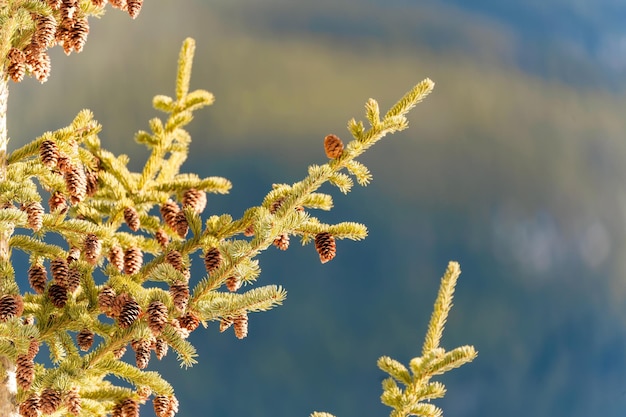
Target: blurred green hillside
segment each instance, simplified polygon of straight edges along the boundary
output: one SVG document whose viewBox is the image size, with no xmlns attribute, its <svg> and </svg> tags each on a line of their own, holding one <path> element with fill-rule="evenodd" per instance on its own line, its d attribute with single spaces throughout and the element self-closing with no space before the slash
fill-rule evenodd
<svg viewBox="0 0 626 417">
<path fill-rule="evenodd" d="M 304 176 L 307 164 L 323 162 L 322 137 L 331 132 L 347 138 L 346 120 L 363 118 L 363 103 L 373 96 L 385 109 L 413 85 L 428 76 L 436 82 L 435 92 L 410 115 L 411 128 L 378 144 L 363 159 L 374 175 L 374 183 L 345 197 L 333 190 L 336 209 L 319 217 L 331 221 L 352 220 L 367 223 L 371 234 L 364 243 L 340 242 L 336 260 L 320 266 L 313 248 L 293 244 L 286 254 L 271 250 L 261 258 L 261 284 L 278 283 L 289 289 L 287 303 L 275 311 L 251 317 L 250 336 L 242 342 L 210 325 L 208 330 L 194 335 L 201 363 L 186 372 L 172 358 L 150 366 L 163 372 L 175 387 L 181 402 L 180 416 L 305 416 L 317 409 L 343 416 L 387 415 L 379 401 L 381 376 L 374 363 L 383 353 L 405 361 L 417 355 L 440 277 L 449 259 L 459 260 L 463 269 L 444 345 L 475 344 L 480 358 L 447 377 L 448 397 L 441 403 L 447 416 L 536 417 L 622 416 L 626 405 L 626 324 L 624 247 L 626 243 L 626 100 L 594 60 L 546 39 L 532 51 L 515 28 L 480 11 L 432 2 L 318 1 L 184 1 L 147 0 L 137 21 L 113 9 L 100 21 L 94 21 L 84 53 L 65 57 L 59 48 L 53 52 L 51 79 L 42 86 L 32 80 L 12 86 L 8 122 L 14 149 L 46 131 L 67 125 L 81 108 L 91 108 L 104 127 L 101 137 L 111 151 L 130 154 L 138 168 L 147 154 L 130 140 L 157 113 L 150 108 L 152 95 L 173 93 L 177 52 L 184 37 L 195 37 L 197 46 L 192 86 L 214 92 L 217 102 L 192 123 L 192 154 L 185 168 L 201 175 L 221 175 L 234 181 L 231 195 L 210 197 L 207 214 L 229 212 L 239 216 L 247 206 L 258 204 L 274 182 L 293 182 Z M 523 57 L 541 60 L 543 71 L 529 71 Z M 194 273 L 203 274 L 200 259 Z"/>
</svg>

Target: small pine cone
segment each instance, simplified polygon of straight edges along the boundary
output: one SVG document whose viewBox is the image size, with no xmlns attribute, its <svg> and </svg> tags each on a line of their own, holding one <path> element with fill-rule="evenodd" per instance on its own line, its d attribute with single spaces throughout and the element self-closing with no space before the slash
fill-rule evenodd
<svg viewBox="0 0 626 417">
<path fill-rule="evenodd" d="M 89 31 L 89 24 L 87 18 L 83 17 L 75 20 L 70 30 L 71 41 L 73 49 L 79 54 L 83 49 L 84 45 L 86 42 Z"/>
<path fill-rule="evenodd" d="M 27 220 L 28 226 L 36 232 L 40 230 L 43 224 L 43 220 L 44 210 L 43 206 L 38 202 L 33 202 L 22 205 L 21 209 L 26 212 L 27 216 Z"/>
<path fill-rule="evenodd" d="M 190 294 L 189 287 L 187 283 L 179 281 L 175 281 L 170 287 L 169 291 L 173 301 L 174 306 L 180 311 L 184 311 L 186 309 Z"/>
<path fill-rule="evenodd" d="M 255 232 L 254 226 L 255 225 L 251 224 L 244 230 L 244 236 L 249 237 L 254 236 Z"/>
<path fill-rule="evenodd" d="M 145 403 L 152 394 L 152 390 L 149 387 L 145 386 L 141 386 L 137 388 L 138 402 L 142 404 L 146 404 Z"/>
<path fill-rule="evenodd" d="M 340 157 L 343 153 L 344 147 L 343 143 L 339 137 L 333 134 L 325 136 L 324 143 L 324 149 L 327 157 L 331 159 L 335 159 Z"/>
<path fill-rule="evenodd" d="M 66 393 L 65 400 L 65 404 L 69 413 L 75 416 L 79 415 L 82 409 L 81 404 L 81 398 L 77 387 L 73 387 Z"/>
<path fill-rule="evenodd" d="M 285 199 L 285 197 L 280 197 L 272 203 L 269 209 L 270 213 L 273 214 L 277 212 L 275 211 L 278 211 L 282 205 Z"/>
<path fill-rule="evenodd" d="M 114 357 L 119 360 L 120 359 L 122 358 L 125 353 L 127 349 L 127 347 L 128 346 L 124 345 L 118 348 L 113 351 Z"/>
<path fill-rule="evenodd" d="M 279 249 L 283 251 L 287 250 L 289 246 L 289 238 L 288 234 L 284 233 L 285 234 L 282 234 L 277 238 L 273 241 L 273 245 L 277 247 Z"/>
<path fill-rule="evenodd" d="M 40 344 L 39 340 L 35 338 L 31 338 L 29 342 L 29 346 L 27 355 L 31 360 L 34 359 L 38 352 L 39 352 Z"/>
<path fill-rule="evenodd" d="M 128 275 L 132 275 L 140 271 L 143 263 L 143 252 L 138 248 L 132 247 L 127 249 L 124 253 L 124 273 Z"/>
<path fill-rule="evenodd" d="M 44 266 L 40 264 L 32 264 L 28 271 L 28 279 L 31 286 L 35 291 L 36 293 L 41 294 L 45 293 L 45 288 L 47 280 L 47 274 L 46 270 Z"/>
<path fill-rule="evenodd" d="M 165 259 L 167 263 L 168 263 L 173 266 L 175 270 L 182 271 L 184 270 L 183 260 L 182 256 L 180 252 L 176 250 L 171 250 L 173 251 L 168 252 Z"/>
<path fill-rule="evenodd" d="M 248 318 L 247 313 L 244 313 L 235 317 L 233 325 L 235 335 L 238 339 L 242 339 L 246 337 L 248 333 Z"/>
<path fill-rule="evenodd" d="M 166 355 L 168 350 L 168 346 L 167 342 L 163 339 L 161 338 L 157 338 L 154 346 L 155 354 L 158 360 L 160 360 Z"/>
<path fill-rule="evenodd" d="M 336 253 L 336 244 L 334 236 L 327 232 L 320 232 L 315 237 L 315 247 L 319 255 L 321 263 L 325 263 L 331 260 L 335 257 Z"/>
<path fill-rule="evenodd" d="M 71 161 L 70 161 L 69 157 L 63 154 L 59 154 L 57 162 L 57 168 L 64 174 L 70 171 L 72 167 Z"/>
<path fill-rule="evenodd" d="M 93 196 L 98 190 L 99 186 L 98 182 L 98 178 L 99 176 L 97 171 L 90 170 L 86 170 L 85 174 L 86 178 L 86 192 L 87 196 Z"/>
<path fill-rule="evenodd" d="M 136 366 L 140 369 L 145 369 L 148 365 L 150 359 L 151 349 L 151 341 L 148 339 L 141 339 L 132 341 L 131 346 L 135 352 Z"/>
<path fill-rule="evenodd" d="M 123 215 L 124 215 L 124 219 L 129 228 L 133 231 L 139 230 L 140 224 L 140 220 L 139 215 L 134 207 L 125 207 Z"/>
<path fill-rule="evenodd" d="M 58 211 L 63 215 L 68 209 L 67 201 L 64 195 L 59 191 L 55 191 L 51 196 L 48 201 L 49 207 L 51 212 Z"/>
<path fill-rule="evenodd" d="M 52 14 L 48 15 L 38 15 L 36 19 L 36 30 L 34 36 L 36 42 L 40 45 L 45 48 L 52 46 L 55 40 L 55 35 L 57 24 L 56 20 Z"/>
<path fill-rule="evenodd" d="M 198 190 L 194 188 L 192 188 L 184 192 L 182 201 L 183 207 L 189 207 L 193 209 L 195 213 L 199 214 L 203 212 L 206 206 L 207 202 L 206 192 L 202 190 Z"/>
<path fill-rule="evenodd" d="M 122 328 L 127 328 L 131 326 L 138 318 L 141 312 L 141 309 L 139 305 L 134 299 L 130 298 L 123 306 L 117 319 L 118 321 L 118 325 Z"/>
<path fill-rule="evenodd" d="M 67 281 L 67 291 L 72 294 L 80 285 L 82 275 L 80 270 L 75 266 L 71 266 L 69 269 Z"/>
<path fill-rule="evenodd" d="M 109 0 L 109 4 L 110 3 L 112 7 L 122 10 L 126 10 L 127 8 L 127 0 Z"/>
<path fill-rule="evenodd" d="M 107 0 L 91 0 L 91 2 L 94 6 L 99 7 L 105 7 Z"/>
<path fill-rule="evenodd" d="M 165 223 L 173 229 L 176 230 L 176 215 L 181 211 L 177 203 L 169 199 L 167 202 L 160 206 L 160 212 L 163 219 Z"/>
<path fill-rule="evenodd" d="M 19 414 L 24 417 L 39 417 L 41 409 L 39 396 L 36 394 L 32 394 L 19 405 Z"/>
<path fill-rule="evenodd" d="M 108 260 L 117 270 L 121 272 L 124 268 L 124 254 L 122 249 L 118 246 L 112 246 L 109 251 Z"/>
<path fill-rule="evenodd" d="M 186 217 L 184 211 L 180 211 L 176 214 L 175 219 L 175 226 L 174 228 L 178 235 L 182 238 L 184 238 L 187 234 L 189 229 L 189 225 Z"/>
<path fill-rule="evenodd" d="M 149 327 L 153 334 L 158 335 L 162 332 L 168 319 L 168 314 L 167 307 L 161 301 L 155 300 L 150 303 L 147 309 L 147 322 Z"/>
<path fill-rule="evenodd" d="M 143 0 L 127 0 L 127 12 L 132 19 L 136 18 L 140 12 L 143 2 Z"/>
<path fill-rule="evenodd" d="M 55 142 L 51 140 L 44 140 L 40 145 L 39 150 L 40 158 L 43 164 L 49 168 L 52 169 L 56 167 L 58 162 L 58 159 L 60 155 L 59 150 Z"/>
<path fill-rule="evenodd" d="M 121 403 L 118 403 L 114 405 L 111 411 L 111 417 L 126 417 L 123 410 L 122 405 Z"/>
<path fill-rule="evenodd" d="M 62 397 L 62 393 L 58 390 L 51 388 L 45 388 L 41 393 L 40 400 L 41 410 L 43 414 L 53 414 L 58 408 L 61 404 Z"/>
<path fill-rule="evenodd" d="M 221 266 L 223 259 L 221 253 L 217 247 L 213 247 L 207 251 L 204 258 L 204 262 L 207 273 L 211 273 L 216 270 Z"/>
<path fill-rule="evenodd" d="M 227 288 L 230 292 L 235 292 L 241 287 L 242 283 L 241 279 L 235 276 L 230 276 L 230 277 L 226 279 L 225 284 Z"/>
<path fill-rule="evenodd" d="M 68 264 L 66 259 L 62 258 L 57 258 L 51 261 L 51 270 L 52 276 L 56 284 L 63 287 L 67 287 L 67 282 L 69 270 Z"/>
<path fill-rule="evenodd" d="M 98 295 L 98 303 L 100 310 L 104 312 L 110 310 L 113 305 L 115 301 L 116 297 L 115 291 L 109 286 L 104 286 L 100 291 Z"/>
<path fill-rule="evenodd" d="M 68 255 L 66 259 L 68 265 L 80 259 L 81 251 L 79 248 L 75 247 L 71 247 L 69 251 L 68 250 Z"/>
<path fill-rule="evenodd" d="M 220 321 L 219 331 L 222 332 L 223 332 L 233 325 L 234 321 L 233 318 L 229 317 L 223 317 Z"/>
<path fill-rule="evenodd" d="M 178 320 L 180 324 L 180 326 L 186 329 L 190 332 L 192 332 L 199 326 L 200 322 L 200 320 L 195 314 L 191 313 L 188 313 L 178 318 Z"/>
<path fill-rule="evenodd" d="M 87 328 L 83 328 L 77 335 L 77 343 L 82 351 L 86 351 L 90 349 L 93 344 L 94 340 L 94 332 Z"/>
<path fill-rule="evenodd" d="M 18 355 L 16 362 L 16 379 L 18 386 L 25 390 L 29 389 L 33 381 L 35 375 L 35 371 L 33 359 L 28 357 L 25 353 L 21 355 Z"/>
<path fill-rule="evenodd" d="M 70 164 L 69 169 L 65 172 L 64 177 L 67 189 L 70 196 L 70 200 L 74 205 L 80 202 L 86 197 L 86 187 L 87 183 L 84 169 L 81 167 L 77 167 Z"/>
<path fill-rule="evenodd" d="M 84 249 L 85 258 L 91 265 L 95 265 L 97 263 L 101 253 L 102 246 L 100 241 L 95 234 L 88 234 L 85 239 L 83 251 Z"/>
<path fill-rule="evenodd" d="M 33 315 L 29 315 L 25 316 L 22 316 L 22 324 L 25 326 L 34 325 L 35 323 L 35 319 Z"/>
<path fill-rule="evenodd" d="M 154 397 L 153 402 L 154 409 L 156 417 L 172 417 L 178 412 L 178 408 L 179 404 L 175 396 L 171 395 L 171 396 L 160 395 Z"/>
<path fill-rule="evenodd" d="M 4 294 L 0 299 L 0 322 L 5 322 L 10 319 L 14 317 L 20 316 L 23 312 L 24 306 L 22 297 L 19 295 Z"/>
<path fill-rule="evenodd" d="M 67 288 L 56 283 L 52 283 L 48 288 L 48 296 L 51 302 L 54 306 L 58 308 L 62 308 L 66 305 L 68 298 Z"/>
<path fill-rule="evenodd" d="M 20 50 L 16 48 L 11 48 L 7 56 L 10 62 L 8 67 L 7 72 L 14 82 L 21 82 L 25 74 L 26 68 L 26 63 L 25 65 L 26 58 L 25 54 Z"/>
<path fill-rule="evenodd" d="M 32 66 L 32 72 L 37 80 L 42 83 L 47 81 L 50 73 L 51 67 L 51 63 L 49 55 L 45 51 L 41 50 L 38 52 L 36 60 Z"/>
<path fill-rule="evenodd" d="M 169 241 L 169 238 L 166 232 L 162 229 L 158 229 L 156 233 L 155 234 L 155 238 L 162 248 L 164 248 L 168 245 Z"/>
</svg>

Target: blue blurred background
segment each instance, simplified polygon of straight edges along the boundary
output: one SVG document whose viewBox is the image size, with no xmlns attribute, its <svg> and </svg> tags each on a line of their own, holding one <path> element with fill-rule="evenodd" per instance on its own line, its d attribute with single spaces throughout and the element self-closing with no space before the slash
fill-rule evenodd
<svg viewBox="0 0 626 417">
<path fill-rule="evenodd" d="M 312 246 L 301 247 L 295 240 L 286 254 L 273 249 L 262 255 L 259 285 L 281 284 L 290 292 L 283 307 L 251 316 L 249 337 L 240 342 L 230 331 L 220 335 L 214 322 L 191 335 L 199 353 L 199 364 L 188 370 L 180 369 L 174 354 L 149 366 L 171 381 L 182 404 L 178 416 L 307 416 L 316 409 L 340 416 L 384 416 L 390 411 L 378 401 L 383 374 L 375 366 L 378 356 L 388 355 L 405 362 L 418 355 L 440 278 L 449 259 L 459 261 L 463 270 L 443 343 L 446 348 L 472 343 L 480 352 L 476 361 L 443 377 L 449 392 L 439 404 L 447 417 L 542 417 L 623 416 L 626 411 L 626 266 L 624 254 L 626 238 L 626 4 L 617 0 L 487 0 L 465 1 L 347 0 L 183 1 L 147 0 L 136 22 L 114 9 L 92 24 L 85 52 L 65 57 L 60 47 L 53 50 L 51 79 L 42 86 L 32 79 L 12 87 L 8 123 L 12 149 L 70 122 L 81 108 L 90 108 L 104 127 L 100 138 L 110 151 L 129 154 L 138 171 L 148 154 L 131 140 L 158 113 L 149 106 L 155 94 L 173 94 L 177 55 L 184 37 L 195 37 L 197 45 L 192 87 L 210 90 L 217 96 L 215 105 L 198 113 L 190 128 L 194 140 L 185 170 L 205 176 L 218 175 L 233 180 L 234 190 L 227 196 L 210 196 L 205 215 L 229 213 L 239 217 L 248 206 L 257 205 L 274 182 L 294 182 L 304 177 L 308 164 L 325 162 L 321 139 L 330 132 L 348 138 L 347 119 L 363 119 L 363 103 L 373 96 L 384 110 L 412 86 L 427 76 L 437 83 L 433 94 L 409 114 L 410 128 L 381 142 L 361 159 L 374 174 L 373 184 L 344 196 L 331 187 L 336 209 L 318 214 L 324 222 L 357 221 L 369 225 L 369 237 L 363 242 L 339 241 L 337 259 L 322 266 Z M 201 259 L 194 259 L 196 277 L 203 274 Z M 153 416 L 150 403 L 142 408 L 142 416 Z"/>
</svg>

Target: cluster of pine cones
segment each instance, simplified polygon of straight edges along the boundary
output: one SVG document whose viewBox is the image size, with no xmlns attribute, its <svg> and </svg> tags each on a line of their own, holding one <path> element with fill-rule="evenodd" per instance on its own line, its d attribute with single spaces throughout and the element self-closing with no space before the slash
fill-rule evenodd
<svg viewBox="0 0 626 417">
<path fill-rule="evenodd" d="M 86 15 L 80 5 L 80 0 L 40 0 L 48 5 L 54 13 L 48 15 L 31 13 L 34 29 L 29 43 L 24 47 L 13 47 L 8 51 L 6 69 L 8 74 L 14 82 L 20 82 L 28 70 L 39 82 L 46 82 L 49 76 L 51 65 L 47 49 L 57 44 L 61 45 L 68 56 L 72 51 L 81 52 L 86 41 L 89 31 L 89 24 Z M 126 11 L 133 19 L 138 16 L 144 0 L 109 0 L 110 6 Z M 91 4 L 100 9 L 105 7 L 107 0 L 90 0 Z"/>
</svg>

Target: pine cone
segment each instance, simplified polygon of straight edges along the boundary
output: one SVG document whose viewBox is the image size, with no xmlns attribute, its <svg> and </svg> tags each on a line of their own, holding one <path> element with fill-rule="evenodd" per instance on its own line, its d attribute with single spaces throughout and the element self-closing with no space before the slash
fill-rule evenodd
<svg viewBox="0 0 626 417">
<path fill-rule="evenodd" d="M 51 169 L 55 168 L 58 162 L 58 159 L 60 155 L 59 150 L 55 142 L 51 140 L 45 140 L 40 144 L 39 151 L 41 162 L 46 166 Z"/>
<path fill-rule="evenodd" d="M 277 247 L 279 249 L 283 251 L 287 250 L 289 246 L 289 238 L 288 234 L 284 233 L 285 234 L 282 234 L 277 238 L 273 241 L 273 245 Z"/>
<path fill-rule="evenodd" d="M 46 270 L 44 266 L 40 264 L 32 264 L 28 271 L 28 279 L 31 286 L 37 294 L 44 294 L 47 280 L 47 274 Z"/>
<path fill-rule="evenodd" d="M 143 263 L 143 253 L 139 248 L 131 247 L 126 250 L 124 254 L 124 273 L 128 275 L 132 275 L 140 271 Z"/>
<path fill-rule="evenodd" d="M 82 51 L 88 35 L 89 31 L 89 24 L 87 18 L 83 17 L 75 20 L 70 30 L 70 34 L 72 46 L 74 50 L 78 53 Z"/>
<path fill-rule="evenodd" d="M 65 400 L 65 404 L 69 413 L 75 416 L 79 415 L 82 409 L 81 404 L 81 398 L 77 387 L 73 387 L 66 393 Z"/>
<path fill-rule="evenodd" d="M 118 246 L 112 246 L 109 251 L 108 261 L 119 271 L 122 271 L 124 268 L 124 254 L 122 249 Z"/>
<path fill-rule="evenodd" d="M 138 303 L 134 299 L 130 298 L 128 300 L 122 307 L 118 319 L 118 325 L 122 328 L 127 328 L 131 326 L 138 318 L 141 312 L 141 309 Z"/>
<path fill-rule="evenodd" d="M 63 308 L 66 304 L 68 299 L 67 288 L 56 283 L 52 283 L 48 288 L 48 296 L 51 302 L 55 307 L 59 308 Z"/>
<path fill-rule="evenodd" d="M 178 318 L 178 320 L 181 326 L 182 327 L 186 329 L 190 332 L 192 332 L 199 326 L 200 322 L 199 318 L 194 314 L 188 312 L 188 313 Z"/>
<path fill-rule="evenodd" d="M 122 405 L 121 403 L 118 403 L 114 405 L 111 411 L 111 417 L 126 417 L 126 416 L 123 410 Z"/>
<path fill-rule="evenodd" d="M 136 362 L 137 368 L 141 369 L 145 369 L 149 363 L 151 351 L 151 341 L 148 339 L 142 339 L 138 340 L 132 340 L 131 346 L 135 352 Z"/>
<path fill-rule="evenodd" d="M 344 148 L 343 143 L 339 137 L 333 134 L 325 136 L 324 143 L 324 147 L 327 158 L 334 159 L 338 158 L 342 155 Z"/>
<path fill-rule="evenodd" d="M 206 206 L 207 202 L 206 192 L 192 188 L 184 192 L 182 201 L 183 207 L 189 207 L 193 209 L 195 213 L 199 214 L 203 212 Z"/>
<path fill-rule="evenodd" d="M 117 359 L 121 359 L 125 353 L 127 349 L 127 347 L 128 346 L 124 345 L 118 348 L 113 351 L 114 357 Z"/>
<path fill-rule="evenodd" d="M 171 250 L 173 251 L 168 252 L 165 259 L 167 263 L 168 263 L 173 266 L 175 270 L 182 271 L 184 270 L 183 260 L 182 256 L 180 252 L 176 250 Z"/>
<path fill-rule="evenodd" d="M 68 172 L 72 169 L 72 165 L 70 160 L 69 157 L 63 154 L 59 154 L 57 162 L 57 166 L 58 170 L 62 172 L 64 174 Z"/>
<path fill-rule="evenodd" d="M 68 210 L 68 206 L 67 201 L 64 195 L 59 191 L 55 191 L 51 196 L 48 201 L 49 207 L 51 212 L 58 211 L 63 214 Z"/>
<path fill-rule="evenodd" d="M 233 325 L 235 335 L 238 339 L 242 339 L 246 337 L 248 333 L 248 315 L 244 311 L 244 313 L 235 317 Z"/>
<path fill-rule="evenodd" d="M 94 340 L 94 332 L 87 328 L 83 328 L 77 335 L 77 343 L 82 351 L 86 351 L 90 349 L 93 344 Z"/>
<path fill-rule="evenodd" d="M 173 229 L 176 230 L 176 215 L 181 211 L 177 203 L 169 199 L 167 202 L 160 206 L 160 211 L 161 215 L 165 223 Z"/>
<path fill-rule="evenodd" d="M 162 248 L 164 248 L 168 245 L 169 241 L 169 238 L 166 232 L 162 229 L 158 229 L 156 233 L 155 234 L 155 238 Z"/>
<path fill-rule="evenodd" d="M 113 305 L 116 298 L 115 291 L 111 287 L 105 286 L 100 291 L 98 295 L 98 304 L 101 311 L 106 312 L 111 309 Z"/>
<path fill-rule="evenodd" d="M 244 236 L 249 237 L 254 236 L 255 232 L 254 226 L 255 225 L 251 224 L 244 230 Z"/>
<path fill-rule="evenodd" d="M 35 375 L 35 371 L 33 359 L 28 357 L 26 354 L 18 355 L 16 362 L 16 379 L 18 386 L 25 390 L 29 389 L 33 381 Z"/>
<path fill-rule="evenodd" d="M 80 270 L 75 266 L 71 266 L 69 269 L 67 281 L 67 291 L 72 294 L 80 285 L 82 274 Z"/>
<path fill-rule="evenodd" d="M 0 297 L 0 322 L 5 322 L 10 319 L 14 317 L 19 316 L 23 313 L 24 306 L 22 298 L 20 295 L 6 294 Z"/>
<path fill-rule="evenodd" d="M 86 192 L 87 196 L 92 196 L 97 192 L 99 187 L 98 180 L 99 175 L 97 171 L 90 170 L 86 170 L 85 174 L 86 178 Z"/>
<path fill-rule="evenodd" d="M 315 237 L 315 247 L 319 255 L 321 263 L 325 263 L 331 260 L 335 257 L 336 253 L 336 245 L 334 236 L 327 232 L 320 232 Z"/>
<path fill-rule="evenodd" d="M 167 307 L 161 301 L 155 300 L 150 303 L 147 309 L 147 322 L 150 329 L 154 335 L 159 335 L 164 329 L 168 319 L 168 314 Z"/>
<path fill-rule="evenodd" d="M 53 414 L 57 410 L 61 403 L 62 396 L 60 391 L 52 388 L 45 388 L 42 392 L 40 398 L 40 402 L 41 410 L 43 414 Z"/>
<path fill-rule="evenodd" d="M 7 70 L 8 74 L 14 82 L 20 82 L 22 81 L 26 71 L 26 63 L 25 65 L 26 58 L 24 52 L 16 48 L 11 48 L 7 56 L 9 60 L 9 64 Z"/>
<path fill-rule="evenodd" d="M 99 7 L 105 7 L 107 0 L 91 0 L 91 2 L 94 6 Z"/>
<path fill-rule="evenodd" d="M 24 417 L 38 417 L 41 409 L 40 404 L 40 400 L 37 394 L 32 394 L 19 405 L 19 414 Z"/>
<path fill-rule="evenodd" d="M 241 279 L 235 276 L 231 276 L 226 279 L 225 284 L 227 288 L 230 292 L 235 292 L 241 287 L 242 283 Z"/>
<path fill-rule="evenodd" d="M 174 306 L 180 311 L 184 311 L 186 309 L 190 294 L 189 288 L 187 283 L 179 281 L 175 281 L 170 287 L 169 291 L 173 301 Z"/>
<path fill-rule="evenodd" d="M 55 35 L 57 23 L 53 15 L 38 15 L 36 19 L 36 28 L 34 36 L 35 41 L 40 45 L 45 48 L 53 45 L 55 39 Z"/>
<path fill-rule="evenodd" d="M 27 355 L 29 359 L 33 360 L 36 356 L 39 351 L 40 345 L 40 341 L 35 338 L 31 338 L 29 342 L 29 346 Z"/>
<path fill-rule="evenodd" d="M 68 264 L 68 265 L 80 259 L 81 252 L 79 248 L 75 247 L 71 247 L 68 253 L 66 260 Z"/>
<path fill-rule="evenodd" d="M 131 230 L 135 231 L 139 230 L 140 224 L 140 218 L 138 213 L 134 207 L 125 207 L 124 210 L 124 218 L 126 223 Z"/>
<path fill-rule="evenodd" d="M 160 360 L 166 355 L 168 350 L 168 346 L 167 342 L 163 339 L 161 338 L 157 338 L 154 346 L 155 354 L 158 360 Z"/>
<path fill-rule="evenodd" d="M 64 175 L 65 182 L 68 192 L 70 195 L 70 201 L 74 204 L 81 202 L 86 196 L 86 191 L 87 182 L 84 170 L 82 167 L 76 167 L 70 164 L 67 170 Z"/>
<path fill-rule="evenodd" d="M 221 321 L 220 319 L 220 324 L 219 331 L 222 332 L 223 332 L 233 325 L 234 321 L 233 318 L 229 317 L 222 317 Z"/>
<path fill-rule="evenodd" d="M 85 259 L 92 265 L 96 265 L 100 256 L 102 247 L 101 243 L 98 238 L 95 234 L 88 234 L 85 239 L 84 244 L 84 249 Z"/>
<path fill-rule="evenodd" d="M 67 287 L 67 282 L 69 270 L 68 264 L 66 259 L 62 258 L 57 258 L 51 261 L 51 271 L 52 277 L 56 284 L 63 287 Z"/>
<path fill-rule="evenodd" d="M 153 403 L 154 409 L 156 417 L 173 417 L 178 411 L 178 400 L 173 395 L 169 396 L 162 395 L 154 396 Z"/>
<path fill-rule="evenodd" d="M 132 19 L 136 18 L 140 12 L 143 2 L 143 0 L 127 0 L 127 11 L 129 15 Z"/>
<path fill-rule="evenodd" d="M 212 272 L 216 270 L 221 266 L 223 259 L 222 255 L 218 248 L 212 246 L 206 253 L 204 258 L 204 262 L 207 273 L 211 274 Z"/>
<path fill-rule="evenodd" d="M 26 63 L 31 66 L 31 71 L 37 80 L 43 83 L 48 79 L 50 71 L 50 56 L 43 50 L 39 44 L 31 42 L 25 49 Z"/>
<path fill-rule="evenodd" d="M 272 203 L 269 209 L 269 210 L 271 214 L 275 214 L 282 205 L 285 199 L 285 197 L 280 197 Z"/>
<path fill-rule="evenodd" d="M 21 210 L 26 212 L 27 216 L 27 222 L 30 228 L 36 232 L 40 230 L 43 224 L 43 220 L 44 210 L 43 206 L 38 202 L 31 202 L 21 206 Z"/>
<path fill-rule="evenodd" d="M 188 222 L 185 215 L 184 211 L 180 211 L 176 214 L 175 219 L 175 225 L 174 229 L 177 233 L 179 237 L 184 238 L 188 232 L 189 228 Z"/>
</svg>

